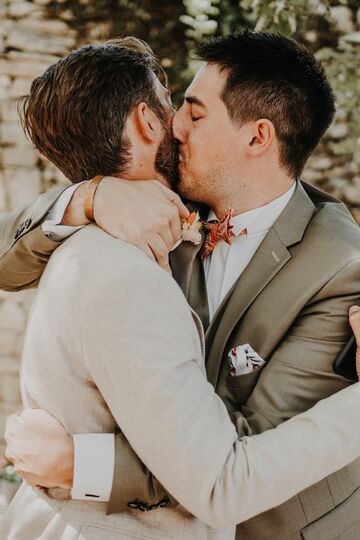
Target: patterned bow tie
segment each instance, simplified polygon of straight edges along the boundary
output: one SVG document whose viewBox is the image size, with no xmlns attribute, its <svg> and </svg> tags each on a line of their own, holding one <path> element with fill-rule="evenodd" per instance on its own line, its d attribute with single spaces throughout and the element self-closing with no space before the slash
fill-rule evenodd
<svg viewBox="0 0 360 540">
<path fill-rule="evenodd" d="M 207 232 L 205 240 L 201 250 L 201 259 L 204 261 L 213 251 L 217 243 L 221 240 L 223 240 L 231 246 L 233 233 L 232 232 L 233 226 L 229 224 L 233 214 L 233 210 L 230 208 L 222 220 L 216 220 L 202 224 Z"/>
</svg>

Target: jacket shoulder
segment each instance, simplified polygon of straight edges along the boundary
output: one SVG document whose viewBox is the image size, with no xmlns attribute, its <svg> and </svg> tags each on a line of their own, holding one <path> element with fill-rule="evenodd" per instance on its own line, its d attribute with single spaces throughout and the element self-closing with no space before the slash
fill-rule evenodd
<svg viewBox="0 0 360 540">
<path fill-rule="evenodd" d="M 310 225 L 310 229 L 322 242 L 326 242 L 330 250 L 338 251 L 342 254 L 354 255 L 356 257 L 360 257 L 360 228 L 344 203 L 338 199 L 308 184 L 301 182 L 304 188 L 314 205 L 315 211 Z"/>
</svg>

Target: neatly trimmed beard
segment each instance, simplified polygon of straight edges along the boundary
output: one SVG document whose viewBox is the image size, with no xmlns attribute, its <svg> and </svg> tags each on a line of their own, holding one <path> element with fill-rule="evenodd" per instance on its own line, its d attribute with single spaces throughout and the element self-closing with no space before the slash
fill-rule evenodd
<svg viewBox="0 0 360 540">
<path fill-rule="evenodd" d="M 159 145 L 155 159 L 155 170 L 159 173 L 169 182 L 172 189 L 176 191 L 179 183 L 178 166 L 178 162 L 179 158 L 178 153 L 178 143 L 173 137 L 171 127 L 164 123 L 163 125 L 164 131 L 164 135 L 162 140 Z"/>
</svg>

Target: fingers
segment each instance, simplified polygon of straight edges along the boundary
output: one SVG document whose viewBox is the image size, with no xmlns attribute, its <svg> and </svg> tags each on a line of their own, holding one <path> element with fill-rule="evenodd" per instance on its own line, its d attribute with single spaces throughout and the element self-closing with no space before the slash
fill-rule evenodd
<svg viewBox="0 0 360 540">
<path fill-rule="evenodd" d="M 168 226 L 158 233 L 162 239 L 165 245 L 167 252 L 167 254 L 171 251 L 175 243 L 171 228 Z"/>
<path fill-rule="evenodd" d="M 152 260 L 156 263 L 156 259 L 152 251 L 149 246 L 144 242 L 140 242 L 142 243 L 134 244 L 138 247 Z"/>
<path fill-rule="evenodd" d="M 179 196 L 174 192 L 170 189 L 163 185 L 159 182 L 159 185 L 165 196 L 171 203 L 175 205 L 178 210 L 180 217 L 184 219 L 188 217 L 190 214 L 189 210 L 186 207 Z"/>
<path fill-rule="evenodd" d="M 162 237 L 158 233 L 154 233 L 148 240 L 147 238 L 147 243 L 153 254 L 157 263 L 161 266 L 164 270 L 169 271 L 169 259 L 168 255 L 169 251 Z"/>
<path fill-rule="evenodd" d="M 173 238 L 173 242 L 171 246 L 167 244 L 170 252 L 174 245 L 181 237 L 181 219 L 187 218 L 190 214 L 190 213 L 177 194 L 159 182 L 155 181 L 154 182 L 160 190 L 162 195 L 165 195 L 167 202 L 168 200 L 171 204 L 162 205 L 162 207 L 158 207 L 159 214 L 167 218 L 169 222 L 156 232 L 161 233 L 166 243 L 166 239 L 163 233 L 165 226 L 170 227 Z"/>
<path fill-rule="evenodd" d="M 162 268 L 171 273 L 169 265 L 168 254 L 168 249 L 164 241 L 160 235 L 155 233 L 147 238 L 145 238 L 143 242 L 133 242 L 136 246 L 142 250 L 150 259 L 159 264 Z"/>
<path fill-rule="evenodd" d="M 160 235 L 166 247 L 168 254 L 181 237 L 181 222 L 178 210 L 175 206 L 166 204 L 164 205 L 158 205 L 158 214 L 151 230 L 146 233 L 147 241 L 148 245 L 154 241 L 154 235 L 156 234 Z M 158 243 L 156 238 L 154 245 L 156 252 Z M 162 257 L 162 252 L 157 254 Z"/>
<path fill-rule="evenodd" d="M 21 431 L 22 426 L 21 411 L 9 415 L 6 421 L 6 424 L 4 438 L 7 445 L 5 451 L 5 455 L 6 459 L 15 465 L 19 463 L 20 459 L 19 454 L 18 442 L 22 440 Z"/>
<path fill-rule="evenodd" d="M 147 256 L 155 260 L 165 269 L 169 270 L 168 254 L 181 237 L 181 216 L 187 217 L 189 213 L 178 195 L 156 180 L 138 181 L 113 180 L 112 178 L 105 178 L 97 191 L 97 202 L 95 206 L 96 222 L 104 230 L 116 238 L 121 239 L 142 249 Z"/>
<path fill-rule="evenodd" d="M 168 254 L 169 254 L 168 244 L 173 245 L 173 240 L 172 235 L 169 228 L 164 233 L 164 235 L 168 235 L 167 242 L 165 242 L 164 238 L 160 234 L 156 233 L 149 235 L 145 238 L 143 242 L 136 244 L 149 258 L 160 265 L 164 269 L 169 272 L 170 271 Z"/>
<path fill-rule="evenodd" d="M 6 442 L 9 443 L 12 439 L 15 433 L 18 432 L 20 425 L 22 421 L 21 419 L 20 412 L 16 412 L 8 416 L 7 421 L 6 419 L 5 432 L 4 437 Z"/>
<path fill-rule="evenodd" d="M 27 471 L 22 468 L 22 465 L 18 465 L 14 464 L 14 470 L 16 474 L 26 481 L 27 484 L 34 487 L 39 485 L 38 482 L 39 480 L 37 476 Z M 54 487 L 52 486 L 43 486 L 46 487 Z"/>
<path fill-rule="evenodd" d="M 5 450 L 5 456 L 7 460 L 15 465 L 16 459 L 16 458 L 12 450 L 11 446 L 8 445 Z"/>
<path fill-rule="evenodd" d="M 169 227 L 172 235 L 172 244 L 170 247 L 167 243 L 169 250 L 170 252 L 173 248 L 175 244 L 181 237 L 181 221 L 179 212 L 177 207 L 175 206 L 171 206 L 168 210 Z"/>
</svg>

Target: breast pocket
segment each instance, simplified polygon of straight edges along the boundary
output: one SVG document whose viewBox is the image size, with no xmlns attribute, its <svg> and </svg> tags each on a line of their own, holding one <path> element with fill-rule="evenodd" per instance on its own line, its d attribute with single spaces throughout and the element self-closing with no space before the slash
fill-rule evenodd
<svg viewBox="0 0 360 540">
<path fill-rule="evenodd" d="M 226 379 L 227 387 L 230 397 L 234 404 L 239 406 L 246 403 L 256 385 L 264 366 L 263 366 L 252 372 L 236 376 L 227 375 Z"/>
</svg>

